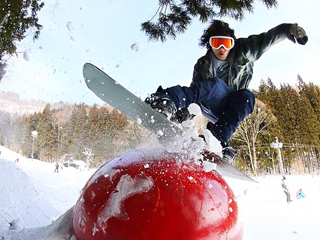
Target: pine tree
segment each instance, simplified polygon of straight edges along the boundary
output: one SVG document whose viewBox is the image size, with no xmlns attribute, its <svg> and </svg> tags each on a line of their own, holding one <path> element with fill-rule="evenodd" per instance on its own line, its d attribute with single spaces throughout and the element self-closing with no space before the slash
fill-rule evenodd
<svg viewBox="0 0 320 240">
<path fill-rule="evenodd" d="M 284 130 L 283 135 L 286 142 L 295 143 L 299 142 L 300 137 L 298 133 L 299 129 L 298 121 L 297 116 L 299 110 L 300 102 L 299 95 L 296 89 L 293 89 L 290 85 L 286 84 L 288 85 L 282 85 L 279 92 L 280 92 L 282 105 L 277 109 L 277 117 L 283 130 Z"/>
<path fill-rule="evenodd" d="M 74 123 L 74 129 L 72 137 L 74 143 L 71 149 L 71 151 L 76 158 L 78 159 L 84 157 L 82 156 L 83 154 L 82 153 L 87 144 L 87 131 L 87 117 L 86 106 L 85 104 L 81 104 L 77 106 L 77 111 L 76 120 Z"/>
<path fill-rule="evenodd" d="M 35 28 L 34 39 L 38 38 L 42 27 L 39 23 L 37 15 L 40 10 L 44 7 L 44 3 L 39 0 L 1 0 L 0 5 L 0 62 L 5 54 L 12 55 L 16 50 L 16 42 L 20 41 L 26 37 L 26 33 L 29 28 Z"/>
<path fill-rule="evenodd" d="M 268 106 L 274 114 L 279 107 L 278 105 L 280 102 L 281 97 L 279 91 L 274 84 L 270 78 L 268 78 L 267 82 L 263 81 L 261 81 L 258 92 L 254 92 L 257 98 L 261 100 L 263 102 L 268 105 Z"/>
<path fill-rule="evenodd" d="M 318 120 L 320 115 L 317 116 L 315 109 L 312 105 L 316 106 L 315 101 L 313 101 L 319 97 L 314 98 L 310 91 L 309 86 L 305 83 L 303 81 L 300 76 L 298 76 L 300 100 L 301 101 L 300 108 L 299 112 L 297 114 L 298 122 L 300 127 L 299 128 L 300 131 L 299 134 L 302 144 L 320 145 L 319 134 L 320 136 L 320 128 Z"/>
<path fill-rule="evenodd" d="M 96 138 L 98 137 L 99 131 L 98 126 L 97 128 L 99 121 L 99 112 L 98 107 L 95 103 L 92 108 L 90 110 L 88 116 L 88 120 L 89 138 L 89 142 L 93 143 Z M 87 147 L 93 147 L 93 145 L 91 145 Z"/>
<path fill-rule="evenodd" d="M 141 24 L 142 29 L 151 40 L 159 40 L 163 42 L 166 40 L 167 36 L 175 38 L 177 34 L 184 33 L 190 24 L 193 17 L 198 17 L 200 21 L 204 23 L 214 18 L 220 18 L 226 16 L 239 20 L 243 19 L 245 12 L 253 12 L 254 6 L 253 8 L 254 0 L 248 0 L 207 0 L 159 0 L 159 6 L 154 16 L 149 20 Z M 267 8 L 276 7 L 277 5 L 277 0 L 261 0 Z M 153 21 L 156 16 L 158 17 L 155 23 Z"/>
<path fill-rule="evenodd" d="M 54 158 L 56 158 L 58 138 L 58 133 L 54 123 L 53 114 L 50 104 L 47 104 L 40 116 L 39 122 L 37 127 L 38 137 L 38 145 L 40 152 L 40 159 L 43 160 L 52 162 Z"/>
<path fill-rule="evenodd" d="M 318 133 L 318 137 L 315 138 L 320 139 L 320 92 L 320 88 L 314 84 L 312 83 L 307 84 L 303 82 L 302 78 L 298 75 L 298 79 L 300 92 L 304 97 L 310 104 L 313 109 L 316 119 L 314 123 L 314 134 L 317 135 Z"/>
</svg>

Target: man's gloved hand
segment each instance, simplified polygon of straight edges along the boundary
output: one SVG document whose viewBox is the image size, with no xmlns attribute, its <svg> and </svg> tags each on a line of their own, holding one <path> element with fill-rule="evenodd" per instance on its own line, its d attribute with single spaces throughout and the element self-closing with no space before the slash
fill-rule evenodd
<svg viewBox="0 0 320 240">
<path fill-rule="evenodd" d="M 290 40 L 295 43 L 297 41 L 299 44 L 304 45 L 307 43 L 308 39 L 307 35 L 305 31 L 302 27 L 298 26 L 298 24 L 296 23 L 291 25 L 289 32 L 289 40 Z"/>
</svg>

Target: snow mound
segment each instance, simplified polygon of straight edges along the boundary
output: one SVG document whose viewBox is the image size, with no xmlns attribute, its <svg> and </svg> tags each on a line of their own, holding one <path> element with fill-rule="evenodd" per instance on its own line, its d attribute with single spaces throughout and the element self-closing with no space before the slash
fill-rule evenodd
<svg viewBox="0 0 320 240">
<path fill-rule="evenodd" d="M 0 178 L 1 183 L 0 188 L 1 195 L 0 202 L 0 206 L 5 206 L 7 207 L 1 210 L 0 226 L 6 225 L 10 226 L 15 225 L 13 230 L 18 230 L 24 228 L 39 227 L 51 223 L 53 219 L 52 216 L 58 216 L 59 212 L 49 206 L 50 205 L 39 190 L 25 173 L 13 162 L 4 159 L 0 159 L 0 167 L 1 171 Z M 6 210 L 10 208 L 10 212 Z"/>
<path fill-rule="evenodd" d="M 0 202 L 0 239 L 13 240 L 51 240 L 66 239 L 64 233 L 68 230 L 66 224 L 67 219 L 70 214 L 68 209 L 72 208 L 79 196 L 80 191 L 95 170 L 85 171 L 80 171 L 74 168 L 68 168 L 60 169 L 58 173 L 54 173 L 55 163 L 47 163 L 34 159 L 28 159 L 19 154 L 0 146 L 0 191 L 1 195 Z M 61 238 L 57 237 L 61 231 Z M 60 216 L 59 220 L 55 220 Z M 54 234 L 53 238 L 50 237 Z"/>
</svg>

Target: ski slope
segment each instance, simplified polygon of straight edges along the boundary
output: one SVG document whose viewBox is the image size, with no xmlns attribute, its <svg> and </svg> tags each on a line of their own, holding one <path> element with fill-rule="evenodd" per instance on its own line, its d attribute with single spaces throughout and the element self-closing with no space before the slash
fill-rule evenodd
<svg viewBox="0 0 320 240">
<path fill-rule="evenodd" d="M 63 218 L 56 220 L 74 205 L 82 188 L 95 170 L 85 171 L 79 171 L 73 168 L 65 168 L 54 174 L 55 163 L 45 163 L 37 160 L 27 159 L 18 154 L 0 146 L 1 153 L 0 158 L 0 239 L 9 240 L 51 240 L 70 239 L 65 232 L 58 232 L 57 228 L 62 220 L 65 228 L 69 227 L 71 211 Z M 301 239 L 316 240 L 320 239 L 320 223 L 319 219 L 320 213 L 320 176 L 287 176 L 286 183 L 290 191 L 293 201 L 288 204 L 281 187 L 281 176 L 267 176 L 258 178 L 259 184 L 230 179 L 226 179 L 235 193 L 244 227 L 244 240 L 290 240 Z M 301 187 L 307 197 L 300 199 L 296 199 L 295 194 Z M 18 157 L 20 162 L 15 162 Z"/>
</svg>

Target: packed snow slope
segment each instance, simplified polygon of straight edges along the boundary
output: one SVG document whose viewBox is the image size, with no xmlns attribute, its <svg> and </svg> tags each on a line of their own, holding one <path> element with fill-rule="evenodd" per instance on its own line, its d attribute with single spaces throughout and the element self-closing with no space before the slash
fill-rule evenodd
<svg viewBox="0 0 320 240">
<path fill-rule="evenodd" d="M 20 155 L 5 148 L 0 146 L 1 155 L 0 156 L 0 192 L 1 196 L 0 201 L 0 240 L 2 233 L 9 229 L 11 222 L 15 225 L 11 227 L 16 230 L 20 230 L 28 228 L 36 228 L 41 226 L 45 226 L 50 224 L 75 204 L 82 188 L 95 170 L 81 172 L 73 168 L 67 168 L 59 169 L 59 173 L 54 173 L 55 167 L 55 163 L 47 163 L 37 160 L 27 159 Z"/>
<path fill-rule="evenodd" d="M 50 238 L 43 236 L 43 227 L 50 224 L 62 215 L 75 204 L 82 188 L 95 170 L 85 171 L 79 171 L 73 168 L 60 169 L 58 173 L 54 173 L 55 163 L 45 163 L 37 160 L 27 159 L 18 154 L 0 146 L 1 153 L 0 158 L 0 239 L 9 240 L 35 240 L 39 239 L 52 240 L 68 239 L 52 231 Z M 296 240 L 301 239 L 316 240 L 320 239 L 320 176 L 305 176 L 287 176 L 286 183 L 291 194 L 292 202 L 287 204 L 286 198 L 281 186 L 281 176 L 267 176 L 258 178 L 259 184 L 231 179 L 226 179 L 236 195 L 244 228 L 244 240 Z M 301 187 L 306 197 L 297 200 L 296 193 Z"/>
</svg>

